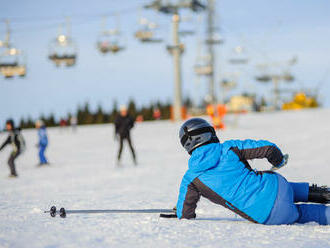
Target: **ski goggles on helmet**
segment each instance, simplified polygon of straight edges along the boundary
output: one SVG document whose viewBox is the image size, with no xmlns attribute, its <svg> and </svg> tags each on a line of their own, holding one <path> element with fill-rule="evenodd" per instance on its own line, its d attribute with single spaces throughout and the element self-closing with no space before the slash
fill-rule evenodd
<svg viewBox="0 0 330 248">
<path fill-rule="evenodd" d="M 185 127 L 183 128 L 184 132 L 184 134 L 180 140 L 180 141 L 183 147 L 184 146 L 188 139 L 192 140 L 192 136 L 196 136 L 204 133 L 208 133 L 210 132 L 214 135 L 216 135 L 214 128 L 210 126 L 206 126 L 208 127 L 204 127 L 194 130 L 190 131 L 189 132 L 187 127 Z"/>
</svg>

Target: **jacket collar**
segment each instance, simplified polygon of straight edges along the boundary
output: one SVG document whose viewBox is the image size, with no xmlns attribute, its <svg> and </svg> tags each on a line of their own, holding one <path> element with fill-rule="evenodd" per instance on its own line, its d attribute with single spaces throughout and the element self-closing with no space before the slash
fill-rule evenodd
<svg viewBox="0 0 330 248">
<path fill-rule="evenodd" d="M 218 143 L 212 143 L 196 148 L 193 152 L 189 160 L 188 165 L 189 169 L 187 170 L 193 173 L 201 173 L 210 169 L 217 166 L 220 159 L 221 153 L 221 148 L 222 144 Z"/>
</svg>

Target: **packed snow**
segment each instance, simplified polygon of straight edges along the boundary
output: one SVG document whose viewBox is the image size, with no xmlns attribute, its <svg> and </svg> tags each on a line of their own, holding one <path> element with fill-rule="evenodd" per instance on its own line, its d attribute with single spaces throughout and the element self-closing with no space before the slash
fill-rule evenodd
<svg viewBox="0 0 330 248">
<path fill-rule="evenodd" d="M 196 220 L 159 219 L 159 214 L 93 214 L 69 215 L 64 219 L 59 217 L 53 218 L 42 212 L 54 205 L 68 209 L 123 209 L 172 208 L 176 204 L 179 186 L 187 165 L 189 157 L 180 145 L 178 138 L 178 130 L 181 124 L 167 121 L 137 123 L 132 132 L 132 138 L 137 152 L 138 166 L 134 167 L 128 147 L 124 147 L 122 166 L 116 167 L 116 156 L 118 145 L 115 140 L 113 125 L 80 126 L 76 133 L 70 129 L 48 128 L 50 145 L 46 154 L 51 162 L 51 166 L 37 167 L 37 130 L 23 130 L 28 150 L 16 162 L 19 178 L 8 178 L 9 172 L 7 161 L 11 148 L 8 147 L 0 153 L 0 247 L 135 247 L 272 247 L 330 247 L 330 227 L 315 224 L 270 226 L 249 223 L 231 212 L 204 199 L 199 202 Z M 329 174 L 330 170 L 329 142 L 330 138 L 330 109 L 319 109 L 290 112 L 262 113 L 253 113 L 242 115 L 227 115 L 226 120 L 226 130 L 218 132 L 220 140 L 235 139 L 267 139 L 274 142 L 286 153 L 290 154 L 289 164 L 279 172 L 291 181 L 306 181 L 321 184 L 330 184 Z M 252 161 L 252 166 L 260 170 L 270 168 L 270 164 L 264 160 Z M 0 142 L 3 142 L 7 134 L 1 133 Z"/>
</svg>

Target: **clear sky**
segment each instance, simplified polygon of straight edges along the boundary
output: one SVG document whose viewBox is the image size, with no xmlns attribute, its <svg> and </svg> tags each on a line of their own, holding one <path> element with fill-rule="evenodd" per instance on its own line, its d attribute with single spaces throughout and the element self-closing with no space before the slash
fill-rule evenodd
<svg viewBox="0 0 330 248">
<path fill-rule="evenodd" d="M 171 43 L 171 18 L 163 14 L 158 14 L 151 10 L 138 11 L 141 6 L 151 0 L 137 0 L 121 1 L 117 0 L 73 1 L 64 0 L 50 1 L 39 0 L 29 1 L 12 0 L 1 3 L 0 16 L 2 21 L 6 18 L 11 19 L 12 42 L 16 47 L 26 52 L 28 73 L 25 79 L 16 78 L 8 80 L 0 78 L 0 128 L 8 117 L 17 119 L 29 116 L 35 118 L 42 114 L 54 113 L 57 117 L 76 110 L 78 105 L 88 101 L 94 110 L 98 104 L 111 111 L 114 99 L 120 104 L 127 103 L 129 98 L 134 98 L 139 105 L 158 100 L 166 101 L 172 99 L 173 87 L 173 69 L 172 58 L 167 52 L 165 46 Z M 244 91 L 257 92 L 261 95 L 269 95 L 270 85 L 260 85 L 253 80 L 258 71 L 256 64 L 265 63 L 282 65 L 293 56 L 298 56 L 298 63 L 292 67 L 291 71 L 297 79 L 292 85 L 283 85 L 283 88 L 314 89 L 319 86 L 324 105 L 329 107 L 330 103 L 327 97 L 330 93 L 330 2 L 326 0 L 281 0 L 275 1 L 253 0 L 246 1 L 230 0 L 216 0 L 216 23 L 225 42 L 217 48 L 217 86 L 222 78 L 240 72 L 238 79 L 239 87 L 232 94 Z M 183 57 L 183 83 L 184 95 L 193 97 L 199 102 L 206 93 L 206 81 L 202 77 L 199 81 L 194 74 L 193 68 L 198 52 L 198 40 L 202 39 L 205 26 L 202 22 L 198 22 L 198 16 L 184 10 L 183 16 L 190 21 L 182 23 L 183 27 L 199 31 L 197 35 L 181 39 L 186 45 L 186 51 Z M 59 25 L 67 16 L 71 16 L 72 28 L 72 37 L 77 43 L 79 50 L 77 65 L 71 68 L 56 68 L 47 58 L 49 42 L 57 35 Z M 125 51 L 115 54 L 102 55 L 96 49 L 96 42 L 101 29 L 102 15 L 115 12 L 119 13 L 121 34 L 121 41 L 126 47 Z M 163 44 L 141 44 L 134 37 L 134 32 L 140 28 L 137 22 L 139 16 L 144 16 L 159 23 L 159 34 L 166 40 Z M 247 66 L 233 67 L 226 62 L 233 54 L 233 47 L 241 45 L 250 61 Z M 108 18 L 108 28 L 115 28 L 116 18 Z M 0 39 L 4 38 L 5 26 L 3 21 L 0 25 Z M 220 95 L 219 86 L 216 93 Z"/>
</svg>

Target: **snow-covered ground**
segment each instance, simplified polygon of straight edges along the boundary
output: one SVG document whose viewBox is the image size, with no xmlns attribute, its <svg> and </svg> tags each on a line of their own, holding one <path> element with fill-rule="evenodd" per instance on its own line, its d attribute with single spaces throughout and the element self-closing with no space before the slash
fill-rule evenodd
<svg viewBox="0 0 330 248">
<path fill-rule="evenodd" d="M 115 163 L 116 152 L 118 148 L 113 136 L 113 125 L 86 126 L 79 127 L 76 134 L 69 130 L 49 129 L 50 146 L 47 155 L 52 164 L 48 167 L 37 168 L 36 130 L 23 131 L 29 148 L 17 161 L 17 170 L 19 175 L 17 179 L 8 178 L 9 171 L 7 164 L 10 148 L 0 153 L 0 247 L 136 247 L 310 247 L 330 247 L 330 227 L 315 224 L 284 226 L 266 226 L 250 223 L 241 219 L 225 209 L 202 199 L 197 209 L 197 220 L 162 219 L 156 214 L 114 214 L 70 215 L 65 219 L 57 217 L 53 218 L 42 212 L 54 205 L 68 209 L 95 209 L 128 208 L 132 209 L 155 208 L 172 208 L 176 203 L 179 185 L 187 166 L 188 156 L 180 146 L 177 135 L 180 124 L 176 124 L 166 121 L 138 123 L 132 134 L 138 157 L 139 165 L 134 168 L 128 149 L 123 150 L 123 168 L 116 168 Z M 227 116 L 227 129 L 219 133 L 220 139 L 268 139 L 278 144 L 282 151 L 291 155 L 288 166 L 279 171 L 291 181 L 306 181 L 322 184 L 330 184 L 330 158 L 329 154 L 330 134 L 330 109 L 325 109 L 293 112 L 250 114 L 237 117 Z M 259 169 L 266 169 L 270 167 L 266 160 L 252 162 L 253 166 Z M 4 140 L 7 134 L 0 134 L 0 143 Z"/>
</svg>

